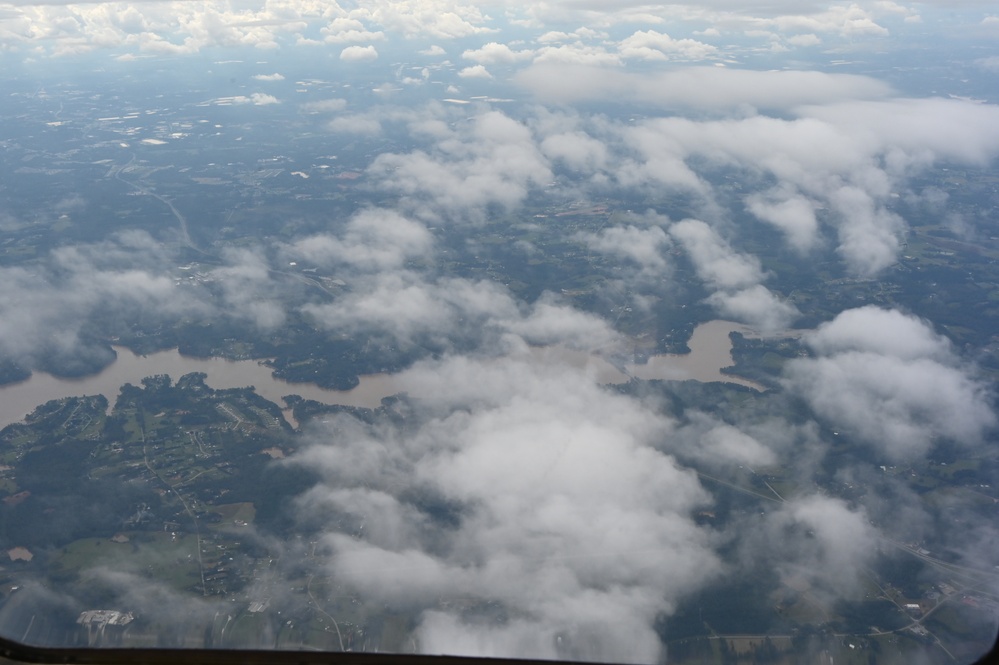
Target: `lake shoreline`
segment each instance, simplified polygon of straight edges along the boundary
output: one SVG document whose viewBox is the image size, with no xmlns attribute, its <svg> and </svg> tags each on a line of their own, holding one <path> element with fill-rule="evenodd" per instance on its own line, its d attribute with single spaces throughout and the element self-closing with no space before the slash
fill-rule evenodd
<svg viewBox="0 0 999 665">
<path fill-rule="evenodd" d="M 383 399 L 401 392 L 398 377 L 405 372 L 361 375 L 357 386 L 347 391 L 326 389 L 312 383 L 293 383 L 274 376 L 265 359 L 232 360 L 221 358 L 198 358 L 181 355 L 176 347 L 140 356 L 126 347 L 113 346 L 118 358 L 100 372 L 86 377 L 63 378 L 42 372 L 34 372 L 27 380 L 0 386 L 0 428 L 21 421 L 38 406 L 51 400 L 84 395 L 104 395 L 112 407 L 124 383 L 138 384 L 147 376 L 167 374 L 173 379 L 194 372 L 206 373 L 206 384 L 215 389 L 243 388 L 253 386 L 258 395 L 277 404 L 293 427 L 298 426 L 282 397 L 293 394 L 326 404 L 377 409 Z M 696 325 L 688 344 L 691 353 L 652 355 L 643 363 L 627 363 L 616 366 L 600 354 L 569 350 L 563 347 L 535 347 L 532 351 L 538 358 L 586 369 L 600 384 L 617 385 L 634 380 L 689 380 L 732 383 L 760 391 L 766 390 L 765 386 L 733 374 L 723 374 L 720 370 L 733 366 L 731 332 L 756 335 L 748 326 L 724 320 L 714 320 Z"/>
</svg>

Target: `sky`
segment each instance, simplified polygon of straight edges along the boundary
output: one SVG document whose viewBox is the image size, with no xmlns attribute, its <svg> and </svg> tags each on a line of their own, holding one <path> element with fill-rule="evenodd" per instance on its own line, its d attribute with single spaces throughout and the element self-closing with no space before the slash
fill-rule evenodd
<svg viewBox="0 0 999 665">
<path fill-rule="evenodd" d="M 318 479 L 287 510 L 318 541 L 322 569 L 367 602 L 415 613 L 414 642 L 426 652 L 657 663 L 664 654 L 656 622 L 705 589 L 763 569 L 782 583 L 803 578 L 825 600 L 856 599 L 885 539 L 950 538 L 967 563 L 993 568 L 994 523 L 968 533 L 948 530 L 943 515 L 972 509 L 921 503 L 904 483 L 878 468 L 925 462 L 943 442 L 973 455 L 996 441 L 995 388 L 967 351 L 954 345 L 937 323 L 898 308 L 855 303 L 826 320 L 811 323 L 738 230 L 745 215 L 773 229 L 784 251 L 802 261 L 830 252 L 846 280 L 878 279 L 903 256 L 909 224 L 898 204 L 948 214 L 946 194 L 921 182 L 942 167 L 991 168 L 999 154 L 999 13 L 990 2 L 714 0 L 689 4 L 599 0 L 554 0 L 533 3 L 432 0 L 188 2 L 0 3 L 0 63 L 23 75 L 98 63 L 132 74 L 166 62 L 216 67 L 225 53 L 260 67 L 237 103 L 258 114 L 294 110 L 328 137 L 403 138 L 361 164 L 370 198 L 340 224 L 224 250 L 209 287 L 178 291 L 169 276 L 177 250 L 144 230 L 118 232 L 99 242 L 59 247 L 30 267 L 0 267 L 1 353 L 34 368 L 110 361 L 95 329 L 110 333 L 131 321 L 215 317 L 268 333 L 300 318 L 326 333 L 443 350 L 403 371 L 397 381 L 413 399 L 406 420 L 366 423 L 346 415 L 306 427 L 301 451 L 281 464 L 314 470 Z M 570 241 L 621 266 L 597 295 L 642 311 L 679 288 L 677 254 L 685 256 L 711 313 L 770 334 L 798 326 L 806 354 L 787 363 L 762 412 L 672 411 L 656 390 L 612 391 L 586 370 L 529 353 L 533 346 L 554 345 L 611 356 L 628 352 L 630 339 L 606 316 L 580 309 L 552 290 L 528 302 L 494 280 L 441 274 L 435 267 L 447 253 L 438 230 L 480 228 L 496 213 L 515 214 L 554 188 L 560 196 L 662 200 L 664 193 L 689 201 L 690 217 L 675 220 L 652 205 Z M 741 466 L 785 465 L 807 480 L 827 472 L 832 428 L 855 440 L 865 456 L 835 470 L 837 479 L 870 487 L 864 500 L 850 501 L 814 487 L 738 524 L 715 528 L 695 519 L 717 501 L 697 470 L 731 474 Z M 351 274 L 351 290 L 328 302 L 315 302 L 274 271 L 295 260 Z M 366 82 L 364 91 L 301 101 L 289 84 L 310 57 L 344 78 Z M 127 598 L 182 605 L 191 616 L 210 616 L 211 604 L 170 596 L 126 570 L 93 572 Z M 990 220 L 952 218 L 969 240 L 996 232 Z M 472 597 L 502 613 L 467 612 L 439 600 Z M 446 503 L 457 517 L 442 520 L 414 496 Z M 917 51 L 931 81 L 898 66 Z M 27 222 L 0 209 L 0 231 Z M 733 173 L 741 185 L 736 196 L 718 179 Z M 303 555 L 291 544 L 271 543 L 292 560 Z"/>
</svg>

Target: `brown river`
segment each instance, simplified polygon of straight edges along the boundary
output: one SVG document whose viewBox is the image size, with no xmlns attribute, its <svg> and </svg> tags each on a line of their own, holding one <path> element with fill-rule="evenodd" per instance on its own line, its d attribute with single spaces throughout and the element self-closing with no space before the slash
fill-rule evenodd
<svg viewBox="0 0 999 665">
<path fill-rule="evenodd" d="M 118 359 L 100 373 L 79 379 L 64 379 L 36 371 L 27 381 L 0 387 L 0 428 L 21 420 L 37 406 L 49 400 L 81 395 L 104 395 L 113 405 L 121 386 L 127 383 L 139 385 L 143 377 L 167 373 L 174 379 L 191 372 L 205 372 L 207 385 L 215 389 L 238 388 L 252 385 L 261 396 L 282 406 L 284 395 L 295 394 L 321 403 L 370 408 L 379 407 L 382 399 L 400 392 L 399 382 L 394 374 L 361 375 L 359 385 L 348 391 L 327 390 L 309 383 L 290 383 L 272 376 L 270 368 L 255 360 L 232 361 L 221 359 L 202 359 L 183 356 L 175 349 L 139 356 L 124 348 L 116 347 Z M 754 332 L 743 325 L 723 320 L 717 320 L 697 325 L 688 343 L 690 354 L 651 356 L 646 364 L 626 364 L 623 371 L 600 356 L 556 347 L 535 348 L 532 354 L 579 367 L 584 366 L 603 383 L 616 384 L 635 378 L 646 380 L 695 380 L 705 382 L 730 382 L 763 391 L 763 386 L 743 378 L 722 374 L 721 369 L 732 365 L 730 332 L 737 331 L 750 335 Z M 297 426 L 288 409 L 284 415 L 293 426 Z"/>
</svg>

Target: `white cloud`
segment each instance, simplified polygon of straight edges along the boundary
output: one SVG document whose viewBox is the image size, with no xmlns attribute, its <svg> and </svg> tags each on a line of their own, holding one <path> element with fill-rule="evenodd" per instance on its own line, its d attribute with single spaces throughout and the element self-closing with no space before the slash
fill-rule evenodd
<svg viewBox="0 0 999 665">
<path fill-rule="evenodd" d="M 606 228 L 597 233 L 585 233 L 578 235 L 577 239 L 585 243 L 591 250 L 631 260 L 643 269 L 652 272 L 661 273 L 666 270 L 667 264 L 663 254 L 670 246 L 668 235 L 659 227 L 652 227 L 644 229 L 632 226 Z"/>
<path fill-rule="evenodd" d="M 715 288 L 726 289 L 736 289 L 758 284 L 764 277 L 758 260 L 751 256 L 737 252 L 705 222 L 691 219 L 678 222 L 670 226 L 669 234 L 684 247 L 696 269 L 699 277 Z"/>
<path fill-rule="evenodd" d="M 529 50 L 513 51 L 508 45 L 495 42 L 491 42 L 486 44 L 478 49 L 464 51 L 462 57 L 467 60 L 471 60 L 482 65 L 505 64 L 510 64 L 525 60 L 531 59 L 533 55 L 533 51 Z"/>
<path fill-rule="evenodd" d="M 329 235 L 310 236 L 296 242 L 286 250 L 290 259 L 328 266 L 341 265 L 367 271 L 390 270 L 402 268 L 406 261 L 426 256 L 432 250 L 433 238 L 424 225 L 410 220 L 393 211 L 384 209 L 367 209 L 357 214 L 347 223 L 345 231 L 340 237 Z"/>
<path fill-rule="evenodd" d="M 407 37 L 419 37 L 435 39 L 458 39 L 478 34 L 486 34 L 496 31 L 486 25 L 490 20 L 477 5 L 459 0 L 378 0 L 369 12 L 372 19 L 387 30 L 400 33 Z"/>
<path fill-rule="evenodd" d="M 387 268 L 368 274 L 354 270 L 349 273 L 351 290 L 330 304 L 304 306 L 303 312 L 323 327 L 335 332 L 389 337 L 405 345 L 417 343 L 446 348 L 473 344 L 494 356 L 510 348 L 522 350 L 528 345 L 553 345 L 588 351 L 614 351 L 620 349 L 621 337 L 604 319 L 561 303 L 548 293 L 529 306 L 519 304 L 504 287 L 486 282 L 455 278 L 435 279 L 400 267 L 413 250 L 394 247 L 370 247 L 371 238 L 360 238 L 361 232 L 351 232 L 343 239 L 320 237 L 300 243 L 288 250 L 291 257 L 297 252 L 314 261 L 374 270 L 380 265 Z M 399 236 L 411 236 L 413 231 L 404 229 Z M 359 256 L 351 258 L 348 253 L 353 248 Z"/>
<path fill-rule="evenodd" d="M 891 460 L 910 460 L 923 456 L 941 437 L 965 446 L 977 445 L 985 432 L 997 425 L 996 415 L 990 410 L 987 386 L 973 377 L 953 353 L 947 340 L 933 332 L 927 324 L 899 312 L 869 306 L 844 312 L 806 337 L 805 341 L 816 351 L 818 357 L 791 361 L 786 370 L 787 387 L 803 396 L 814 410 L 833 426 L 863 441 Z"/>
<path fill-rule="evenodd" d="M 797 309 L 792 305 L 781 300 L 760 283 L 766 278 L 756 257 L 737 252 L 705 222 L 698 220 L 685 220 L 669 226 L 669 234 L 685 249 L 699 277 L 716 291 L 707 300 L 720 314 L 748 324 L 762 331 L 771 332 L 787 327 L 798 315 Z"/>
<path fill-rule="evenodd" d="M 844 311 L 831 321 L 824 324 L 807 336 L 808 345 L 822 355 L 832 355 L 851 351 L 868 352 L 896 357 L 902 360 L 915 360 L 921 358 L 944 360 L 951 358 L 952 348 L 947 338 L 934 332 L 927 324 L 918 319 L 895 310 L 888 310 L 866 305 L 866 307 Z"/>
<path fill-rule="evenodd" d="M 350 46 L 343 49 L 340 54 L 340 59 L 344 61 L 354 62 L 365 61 L 372 61 L 378 59 L 378 53 L 374 46 L 370 45 L 366 46 Z"/>
<path fill-rule="evenodd" d="M 270 267 L 265 258 L 258 252 L 247 249 L 230 249 L 223 252 L 224 266 L 211 270 L 210 275 L 215 285 L 221 287 L 221 298 L 226 307 L 233 313 L 234 318 L 250 321 L 260 332 L 271 332 L 283 325 L 287 319 L 278 285 L 271 280 Z"/>
<path fill-rule="evenodd" d="M 277 104 L 281 103 L 279 99 L 272 95 L 261 93 L 253 93 L 249 96 L 242 96 L 244 95 L 218 99 L 215 103 L 227 103 L 240 105 L 245 104 L 251 104 L 259 106 L 263 106 Z"/>
<path fill-rule="evenodd" d="M 734 194 L 749 213 L 783 233 L 789 247 L 805 256 L 831 240 L 851 273 L 869 277 L 895 262 L 906 225 L 890 203 L 911 176 L 940 163 L 987 165 L 999 154 L 999 118 L 994 104 L 898 99 L 888 85 L 868 77 L 797 71 L 746 71 L 737 67 L 662 69 L 636 60 L 698 60 L 731 54 L 722 37 L 752 34 L 779 45 L 836 47 L 838 37 L 878 37 L 919 16 L 894 2 L 856 3 L 712 0 L 694 5 L 553 1 L 526 8 L 531 17 L 563 13 L 573 21 L 536 23 L 537 44 L 495 41 L 461 51 L 467 68 L 428 61 L 419 78 L 383 77 L 356 85 L 350 96 L 400 90 L 399 81 L 447 85 L 446 76 L 493 78 L 486 67 L 531 64 L 516 79 L 542 101 L 620 105 L 634 118 L 531 109 L 503 114 L 478 101 L 456 109 L 377 106 L 319 119 L 332 131 L 355 137 L 386 135 L 399 148 L 372 158 L 359 194 L 375 192 L 399 210 L 366 209 L 280 248 L 282 258 L 319 265 L 349 283 L 330 301 L 313 300 L 295 312 L 330 334 L 442 349 L 443 359 L 419 364 L 398 378 L 417 414 L 404 433 L 389 422 L 367 427 L 341 417 L 302 456 L 324 479 L 300 504 L 313 516 L 327 521 L 331 508 L 365 523 L 362 535 L 325 526 L 330 571 L 374 603 L 396 603 L 416 613 L 419 644 L 425 651 L 657 661 L 662 656 L 653 623 L 719 571 L 715 537 L 689 519 L 708 495 L 662 451 L 672 447 L 675 425 L 647 403 L 600 388 L 588 374 L 530 353 L 529 345 L 562 345 L 588 351 L 631 348 L 609 322 L 548 294 L 523 303 L 499 283 L 445 277 L 436 272 L 435 241 L 426 224 L 441 224 L 442 243 L 452 224 L 482 222 L 498 208 L 514 212 L 533 193 L 559 200 L 609 190 L 653 203 L 681 200 L 706 220 L 649 223 L 615 210 L 605 226 L 570 237 L 620 267 L 621 292 L 662 284 L 681 248 L 710 293 L 706 301 L 717 313 L 768 331 L 786 327 L 798 312 L 768 288 L 760 260 L 742 250 L 715 176 L 721 169 L 745 188 Z M 917 459 L 943 438 L 973 447 L 996 423 L 988 386 L 927 323 L 895 311 L 863 308 L 844 312 L 803 339 L 815 356 L 788 362 L 783 387 L 806 403 L 823 423 L 889 459 Z M 84 327 L 98 315 L 137 311 L 149 319 L 220 313 L 266 332 L 284 324 L 287 306 L 263 251 L 229 251 L 206 289 L 179 295 L 149 237 L 117 240 L 97 249 L 59 249 L 41 275 L 13 267 L 0 270 L 9 289 L 0 298 L 0 348 L 35 359 L 101 356 Z M 411 37 L 416 45 L 489 33 L 491 20 L 480 4 L 445 0 L 372 0 L 346 10 L 335 3 L 268 4 L 253 12 L 216 4 L 196 14 L 189 3 L 30 8 L 39 21 L 4 21 L 0 39 L 71 53 L 98 47 L 185 55 L 218 45 L 265 48 L 316 32 L 344 47 L 340 60 L 376 60 L 375 40 Z M 804 495 L 753 521 L 785 579 L 802 574 L 815 586 L 849 585 L 876 545 L 865 511 L 830 497 Z M 712 420 L 689 425 L 690 460 L 722 468 L 776 463 L 778 448 L 762 434 Z M 485 624 L 439 603 L 451 595 L 504 608 L 508 619 Z M 444 528 L 411 498 L 421 493 L 452 507 L 454 522 Z M 678 34 L 679 17 L 694 18 L 716 45 L 664 34 Z M 302 113 L 338 113 L 349 106 L 343 98 L 300 103 Z M 568 30 L 591 20 L 596 27 L 622 22 L 620 44 L 594 29 Z M 276 96 L 249 92 L 230 103 L 276 104 Z M 448 54 L 436 44 L 421 53 L 436 59 Z M 281 74 L 258 74 L 257 81 L 282 81 Z M 975 63 L 988 71 L 999 67 L 987 57 Z"/>
<path fill-rule="evenodd" d="M 250 97 L 250 102 L 255 105 L 260 106 L 277 104 L 281 101 L 272 95 L 261 93 L 253 93 Z"/>
<path fill-rule="evenodd" d="M 622 56 L 627 59 L 660 60 L 702 60 L 714 56 L 717 52 L 717 48 L 709 44 L 691 39 L 674 39 L 667 34 L 651 30 L 646 31 L 638 31 L 621 41 L 618 46 Z"/>
<path fill-rule="evenodd" d="M 0 269 L 0 276 L 9 287 L 0 296 L 0 353 L 28 369 L 42 368 L 59 373 L 94 372 L 113 360 L 114 356 L 103 339 L 95 338 L 90 330 L 98 319 L 110 334 L 126 334 L 135 319 L 166 322 L 182 316 L 207 315 L 211 310 L 210 295 L 202 290 L 177 289 L 169 274 L 171 258 L 160 243 L 144 232 L 127 231 L 100 243 L 60 247 L 41 257 L 33 268 L 7 267 Z"/>
<path fill-rule="evenodd" d="M 671 613 L 678 600 L 715 576 L 721 567 L 706 535 L 690 520 L 690 512 L 707 498 L 693 474 L 679 470 L 671 458 L 650 447 L 672 425 L 633 399 L 602 390 L 580 371 L 527 359 L 483 362 L 458 357 L 415 367 L 404 378 L 410 394 L 427 396 L 414 404 L 426 417 L 404 435 L 389 426 L 365 427 L 340 418 L 335 430 L 314 432 L 315 444 L 297 460 L 317 470 L 325 480 L 304 497 L 299 510 L 327 514 L 332 511 L 369 525 L 357 539 L 331 531 L 323 542 L 331 549 L 330 569 L 340 582 L 374 603 L 411 608 L 418 613 L 416 635 L 423 651 L 475 655 L 564 658 L 656 663 L 661 649 L 653 625 L 657 616 Z M 484 623 L 440 603 L 460 596 L 498 605 L 510 618 Z M 439 496 L 454 508 L 447 527 L 405 498 L 414 492 Z"/>
<path fill-rule="evenodd" d="M 684 452 L 702 463 L 716 467 L 739 465 L 746 465 L 756 468 L 762 468 L 779 462 L 778 458 L 774 451 L 753 437 L 732 425 L 717 423 L 702 414 L 695 413 L 687 415 L 693 421 L 688 428 L 693 430 L 694 438 Z"/>
<path fill-rule="evenodd" d="M 880 37 L 889 35 L 889 30 L 877 22 L 872 13 L 857 4 L 833 5 L 823 12 L 812 14 L 792 14 L 782 15 L 775 18 L 761 21 L 763 25 L 771 25 L 783 31 L 834 33 L 844 37 Z"/>
<path fill-rule="evenodd" d="M 821 38 L 814 34 L 810 33 L 794 35 L 787 38 L 787 42 L 795 46 L 804 47 L 815 46 L 821 44 L 822 42 Z"/>
<path fill-rule="evenodd" d="M 553 44 L 569 42 L 577 42 L 601 39 L 607 39 L 609 35 L 605 32 L 599 31 L 583 26 L 569 33 L 561 31 L 548 31 L 536 38 L 536 42 L 542 44 Z"/>
<path fill-rule="evenodd" d="M 369 31 L 362 22 L 356 19 L 340 17 L 330 22 L 327 26 L 323 27 L 320 32 L 323 36 L 324 42 L 332 44 L 380 41 L 386 38 L 382 31 Z"/>
<path fill-rule="evenodd" d="M 726 168 L 736 167 L 749 177 L 762 172 L 776 180 L 776 187 L 746 195 L 747 208 L 759 218 L 783 230 L 792 248 L 804 253 L 819 243 L 819 221 L 835 229 L 839 253 L 850 272 L 867 278 L 895 263 L 907 223 L 892 209 L 893 196 L 911 176 L 942 162 L 984 165 L 999 154 L 999 108 L 960 100 L 928 99 L 889 99 L 801 106 L 789 109 L 792 119 L 753 114 L 746 117 L 718 120 L 694 120 L 681 117 L 652 118 L 617 130 L 631 152 L 610 159 L 607 174 L 623 186 L 651 189 L 663 185 L 700 194 L 708 206 L 713 199 L 711 184 L 690 166 L 699 161 Z"/>
<path fill-rule="evenodd" d="M 775 294 L 761 284 L 734 291 L 717 291 L 707 298 L 707 302 L 713 306 L 722 316 L 746 323 L 755 329 L 765 333 L 770 333 L 786 329 L 800 314 L 795 306 L 778 298 Z"/>
<path fill-rule="evenodd" d="M 348 9 L 337 4 L 295 0 L 234 6 L 230 4 L 151 2 L 126 7 L 110 3 L 38 5 L 17 1 L 9 8 L 3 31 L 7 49 L 39 49 L 63 55 L 103 48 L 140 50 L 158 53 L 193 53 L 218 46 L 247 46 L 274 49 L 288 42 L 323 43 L 308 36 L 317 32 L 325 43 L 368 43 L 390 38 L 446 40 L 496 34 L 499 30 L 481 5 L 463 0 L 375 0 Z M 509 25 L 529 25 L 535 29 L 571 24 L 589 26 L 570 32 L 550 30 L 542 33 L 542 44 L 603 39 L 602 29 L 615 25 L 644 26 L 678 25 L 713 26 L 699 32 L 703 35 L 737 34 L 741 32 L 766 30 L 791 40 L 802 34 L 816 34 L 844 40 L 884 37 L 901 19 L 907 25 L 922 20 L 916 11 L 892 1 L 836 4 L 775 2 L 747 4 L 718 0 L 711 2 L 657 5 L 558 1 L 506 7 Z M 965 21 L 979 20 L 969 12 L 962 12 Z M 988 26 L 990 16 L 980 22 Z"/>
<path fill-rule="evenodd" d="M 492 74 L 481 64 L 464 68 L 458 72 L 458 76 L 462 78 L 475 79 L 493 79 Z"/>
<path fill-rule="evenodd" d="M 548 135 L 543 140 L 540 146 L 541 151 L 551 159 L 560 161 L 569 168 L 582 173 L 590 173 L 604 169 L 608 166 L 609 151 L 605 144 L 580 131 L 575 131 Z"/>
<path fill-rule="evenodd" d="M 434 215 L 451 215 L 461 213 L 464 219 L 475 221 L 488 204 L 498 204 L 508 208 L 518 205 L 527 195 L 530 189 L 551 181 L 552 174 L 530 131 L 526 126 L 497 111 L 488 111 L 475 117 L 473 122 L 460 124 L 461 134 L 455 136 L 455 140 L 436 143 L 433 152 L 415 151 L 404 154 L 385 153 L 376 157 L 368 173 L 380 182 L 382 189 L 407 196 L 410 204 L 431 203 Z"/>
<path fill-rule="evenodd" d="M 602 46 L 587 45 L 576 42 L 569 44 L 564 44 L 557 46 L 545 46 L 537 50 L 534 61 L 535 65 L 590 66 L 614 66 L 622 64 L 619 55 L 608 51 Z M 582 86 L 586 85 L 582 80 L 576 83 Z"/>
<path fill-rule="evenodd" d="M 379 273 L 359 284 L 349 293 L 330 304 L 304 306 L 303 312 L 325 328 L 348 333 L 373 333 L 390 336 L 408 345 L 420 338 L 447 339 L 449 335 L 455 338 L 459 333 L 457 325 L 458 308 L 443 299 L 448 290 L 423 282 L 417 275 L 404 272 Z"/>
<path fill-rule="evenodd" d="M 790 188 L 784 187 L 749 195 L 746 199 L 747 208 L 758 218 L 773 225 L 784 232 L 789 245 L 800 253 L 805 253 L 816 245 L 819 226 L 814 202 Z"/>
<path fill-rule="evenodd" d="M 769 564 L 773 564 L 785 582 L 800 586 L 802 580 L 808 584 L 810 593 L 823 600 L 848 598 L 859 593 L 865 578 L 862 571 L 873 561 L 877 550 L 878 534 L 863 509 L 849 506 L 841 499 L 819 495 L 790 499 L 777 510 L 768 514 L 751 527 L 756 533 L 749 534 L 741 545 L 746 556 L 765 560 Z"/>
<path fill-rule="evenodd" d="M 620 341 L 620 337 L 607 322 L 596 316 L 559 303 L 550 296 L 544 296 L 536 302 L 528 316 L 517 320 L 502 321 L 500 325 L 534 345 L 563 345 L 571 348 L 591 351 L 602 350 L 612 350 Z"/>
</svg>

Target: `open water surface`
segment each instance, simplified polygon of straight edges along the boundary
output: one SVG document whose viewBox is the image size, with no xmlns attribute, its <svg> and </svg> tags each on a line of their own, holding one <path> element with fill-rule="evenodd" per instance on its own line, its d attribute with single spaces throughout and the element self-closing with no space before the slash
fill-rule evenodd
<svg viewBox="0 0 999 665">
<path fill-rule="evenodd" d="M 359 385 L 348 391 L 327 390 L 313 384 L 288 382 L 273 376 L 270 368 L 256 360 L 233 361 L 215 358 L 206 359 L 181 356 L 176 349 L 140 356 L 123 347 L 116 347 L 117 360 L 100 373 L 79 379 L 65 379 L 36 371 L 27 381 L 0 387 L 0 427 L 20 421 L 37 406 L 51 400 L 73 396 L 102 394 L 113 404 L 123 384 L 139 385 L 144 377 L 166 373 L 175 380 L 187 373 L 202 372 L 207 375 L 206 384 L 215 389 L 239 388 L 253 385 L 260 396 L 284 407 L 283 396 L 293 394 L 322 403 L 371 408 L 380 406 L 382 399 L 402 391 L 397 374 L 361 375 Z M 601 382 L 609 384 L 625 383 L 632 378 L 648 380 L 695 380 L 704 382 L 723 381 L 762 390 L 762 386 L 746 379 L 721 373 L 721 369 L 732 365 L 730 332 L 752 333 L 749 328 L 729 321 L 716 320 L 698 325 L 688 343 L 692 353 L 651 356 L 645 364 L 630 363 L 620 369 L 601 356 L 557 347 L 542 347 L 531 350 L 540 360 L 555 361 L 584 369 Z M 297 426 L 286 408 L 285 415 L 291 424 Z"/>
</svg>

